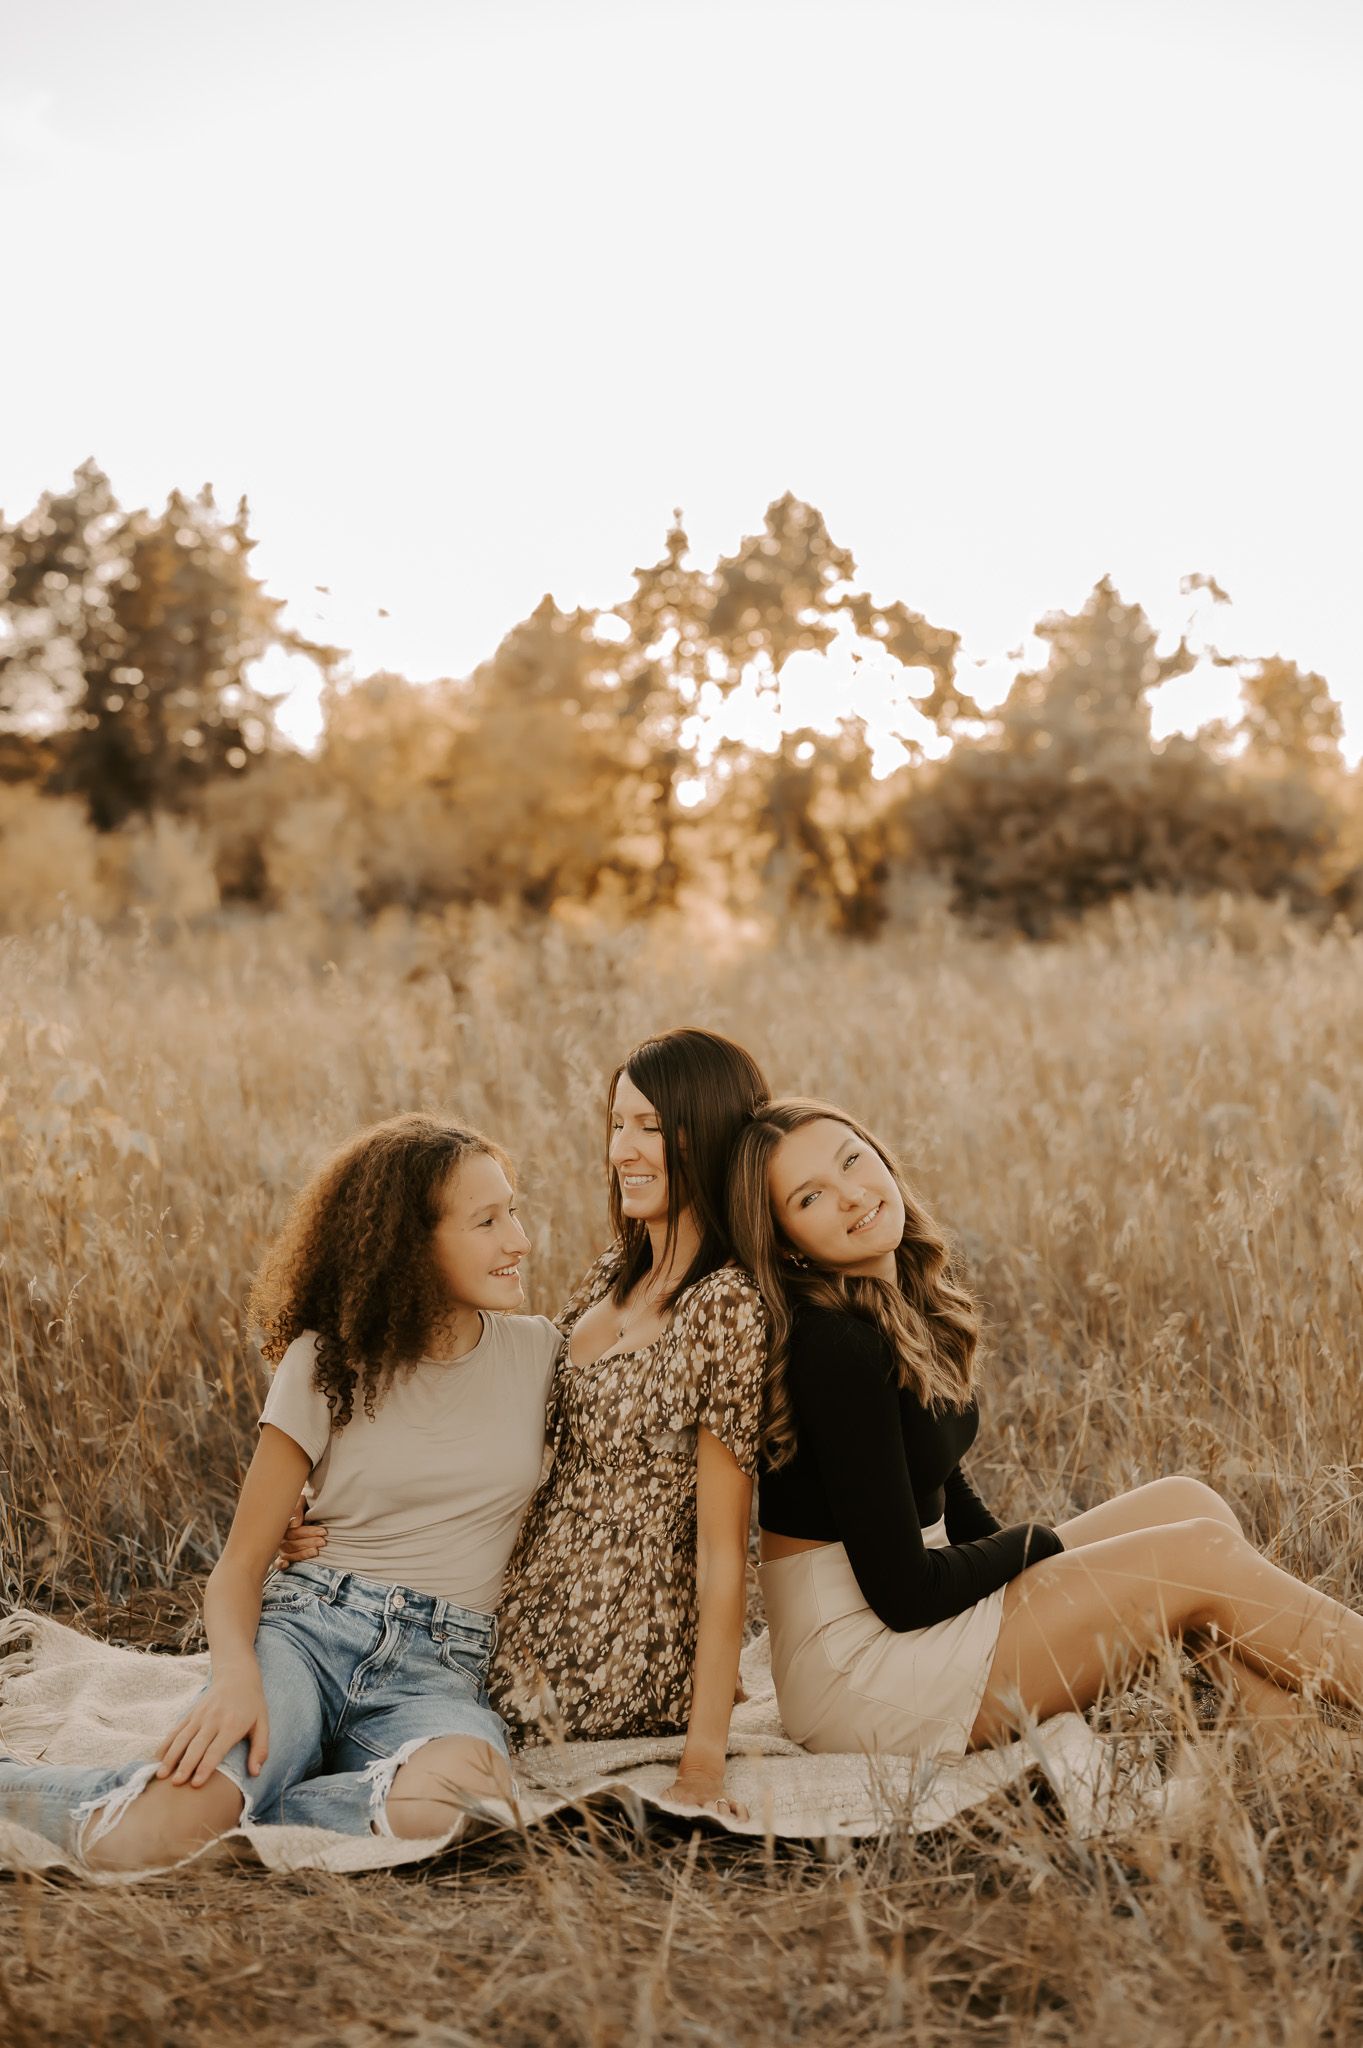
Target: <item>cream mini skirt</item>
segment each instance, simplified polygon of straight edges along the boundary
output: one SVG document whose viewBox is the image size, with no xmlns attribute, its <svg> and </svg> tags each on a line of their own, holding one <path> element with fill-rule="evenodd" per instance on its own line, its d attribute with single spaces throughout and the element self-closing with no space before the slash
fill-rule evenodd
<svg viewBox="0 0 1363 2048">
<path fill-rule="evenodd" d="M 898 1633 L 887 1628 L 865 1602 L 843 1544 L 830 1544 L 758 1566 L 768 1623 L 777 1700 L 787 1735 L 811 1750 L 924 1756 L 965 1751 L 986 1689 L 999 1634 L 1005 1589 L 1001 1588 L 956 1616 L 917 1630 Z M 944 1548 L 948 1541 L 944 1519 L 922 1531 L 925 1545 Z"/>
</svg>

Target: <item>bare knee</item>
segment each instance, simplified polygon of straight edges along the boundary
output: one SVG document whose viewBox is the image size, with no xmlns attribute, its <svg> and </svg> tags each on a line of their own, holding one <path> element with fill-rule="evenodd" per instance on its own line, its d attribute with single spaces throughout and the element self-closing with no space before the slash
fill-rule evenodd
<svg viewBox="0 0 1363 2048">
<path fill-rule="evenodd" d="M 218 1772 L 203 1786 L 174 1785 L 154 1778 L 123 1810 L 104 1833 L 100 1828 L 102 1812 L 93 1813 L 87 1826 L 82 1856 L 89 1869 L 108 1871 L 135 1871 L 162 1867 L 179 1862 L 235 1826 L 244 1803 L 238 1787 Z"/>
<path fill-rule="evenodd" d="M 1181 1556 L 1192 1556 L 1197 1558 L 1226 1556 L 1242 1552 L 1249 1547 L 1238 1525 L 1207 1515 L 1193 1515 L 1169 1525 L 1157 1532 L 1167 1552 L 1176 1560 Z"/>
<path fill-rule="evenodd" d="M 385 1817 L 394 1836 L 404 1839 L 426 1839 L 448 1833 L 471 1803 L 492 1799 L 511 1799 L 515 1788 L 506 1759 L 493 1745 L 473 1738 L 449 1737 L 427 1744 L 396 1772 L 385 1805 Z"/>
<path fill-rule="evenodd" d="M 1228 1582 L 1239 1561 L 1251 1550 L 1238 1525 L 1204 1515 L 1172 1523 L 1154 1532 L 1156 1581 L 1162 1610 L 1183 1631 L 1199 1631 L 1222 1619 Z"/>
<path fill-rule="evenodd" d="M 1195 1520 L 1214 1521 L 1238 1533 L 1242 1527 L 1233 1508 L 1213 1487 L 1191 1475 L 1176 1475 L 1154 1482 L 1159 1489 L 1161 1509 L 1167 1511 L 1167 1519 L 1172 1522 L 1183 1522 Z"/>
</svg>

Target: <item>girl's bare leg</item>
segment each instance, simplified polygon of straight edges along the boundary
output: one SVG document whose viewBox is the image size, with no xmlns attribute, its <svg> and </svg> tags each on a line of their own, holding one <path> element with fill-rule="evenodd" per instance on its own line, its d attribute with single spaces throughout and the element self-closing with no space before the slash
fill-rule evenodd
<svg viewBox="0 0 1363 2048">
<path fill-rule="evenodd" d="M 216 1772 L 201 1788 L 154 1779 L 131 1801 L 122 1817 L 85 1852 L 85 1860 L 92 1869 L 134 1871 L 162 1868 L 179 1862 L 235 1826 L 243 1804 L 241 1792 L 224 1774 Z"/>
<path fill-rule="evenodd" d="M 505 1758 L 491 1744 L 471 1737 L 445 1737 L 429 1742 L 397 1770 L 386 1804 L 387 1820 L 395 1836 L 408 1839 L 434 1837 L 448 1832 L 471 1802 L 514 1799 L 514 1781 Z"/>
<path fill-rule="evenodd" d="M 1055 1526 L 1068 1551 L 1115 1536 L 1195 1519 L 1218 1520 L 1237 1532 L 1241 1526 L 1233 1508 L 1213 1488 L 1190 1476 L 1162 1478 L 1122 1493 Z"/>
<path fill-rule="evenodd" d="M 1161 1644 L 1217 1629 L 1224 1648 L 1243 1667 L 1279 1688 L 1314 1684 L 1332 1697 L 1363 1707 L 1363 1618 L 1268 1562 L 1222 1519 L 1201 1517 L 1089 1541 L 1029 1569 L 1006 1588 L 1001 1630 L 988 1684 L 972 1733 L 972 1747 L 1008 1740 L 1023 1720 L 1086 1707 L 1108 1686 L 1123 1683 Z"/>
<path fill-rule="evenodd" d="M 1242 1528 L 1234 1510 L 1215 1489 L 1194 1477 L 1181 1475 L 1153 1481 L 1115 1497 L 1056 1526 L 1068 1552 L 1115 1536 L 1194 1519 L 1215 1520 L 1237 1533 Z M 1227 1650 L 1209 1648 L 1202 1661 L 1233 1692 L 1246 1715 L 1257 1723 L 1270 1723 L 1269 1735 L 1289 1735 L 1308 1716 L 1300 1694 L 1272 1680 Z"/>
</svg>

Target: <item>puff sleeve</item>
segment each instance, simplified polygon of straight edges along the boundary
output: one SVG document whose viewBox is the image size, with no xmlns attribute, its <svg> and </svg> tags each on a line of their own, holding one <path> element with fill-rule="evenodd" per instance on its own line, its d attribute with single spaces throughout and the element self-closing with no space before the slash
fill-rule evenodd
<svg viewBox="0 0 1363 2048">
<path fill-rule="evenodd" d="M 767 1322 L 764 1304 L 753 1280 L 735 1266 L 726 1266 L 708 1275 L 688 1290 L 675 1310 L 675 1343 L 668 1391 L 675 1427 L 693 1424 L 706 1429 L 724 1443 L 744 1472 L 755 1475 L 758 1462 L 762 1391 L 766 1359 Z"/>
</svg>

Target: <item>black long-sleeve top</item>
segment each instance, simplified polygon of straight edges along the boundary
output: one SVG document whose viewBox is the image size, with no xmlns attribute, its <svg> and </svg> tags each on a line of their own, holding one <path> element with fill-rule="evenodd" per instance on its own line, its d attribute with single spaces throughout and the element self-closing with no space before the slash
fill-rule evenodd
<svg viewBox="0 0 1363 2048">
<path fill-rule="evenodd" d="M 774 1534 L 844 1544 L 861 1592 L 882 1623 L 896 1633 L 924 1627 L 960 1613 L 1018 1575 L 1027 1566 L 1064 1550 L 1056 1531 L 1037 1523 L 1001 1528 L 959 1469 L 978 1429 L 978 1407 L 932 1413 L 899 1384 L 889 1341 L 868 1318 L 844 1311 L 804 1306 L 796 1314 L 787 1368 L 797 1430 L 794 1459 L 775 1470 L 763 1466 L 759 1483 L 759 1525 Z M 948 1546 L 925 1546 L 922 1531 L 945 1516 Z"/>
</svg>

